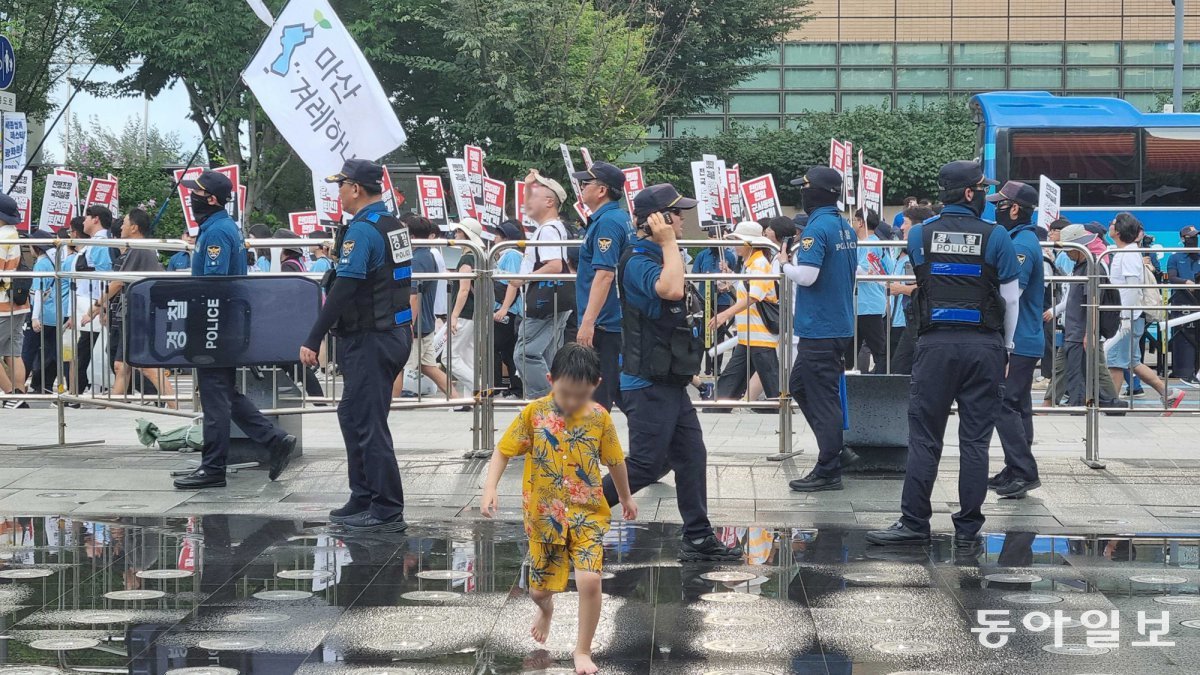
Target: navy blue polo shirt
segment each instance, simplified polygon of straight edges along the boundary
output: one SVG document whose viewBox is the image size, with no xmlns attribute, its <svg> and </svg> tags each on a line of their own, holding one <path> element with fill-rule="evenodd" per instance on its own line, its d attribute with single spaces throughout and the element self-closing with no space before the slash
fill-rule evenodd
<svg viewBox="0 0 1200 675">
<path fill-rule="evenodd" d="M 620 208 L 617 202 L 610 202 L 601 206 L 591 215 L 584 241 L 580 249 L 576 286 L 578 321 L 582 322 L 587 306 L 592 284 L 597 270 L 616 271 L 621 254 L 633 233 L 628 213 Z M 621 314 L 616 285 L 612 284 L 596 321 L 596 326 L 609 332 L 621 332 Z"/>
<path fill-rule="evenodd" d="M 697 254 L 693 262 L 693 273 L 700 274 L 716 274 L 721 272 L 720 265 L 720 257 L 723 253 L 725 265 L 731 270 L 737 270 L 737 258 L 732 247 L 705 247 Z M 734 293 L 727 291 L 716 293 L 716 307 L 730 307 L 735 301 Z M 702 294 L 707 301 L 709 287 L 715 286 L 715 282 L 706 281 L 701 282 Z"/>
<path fill-rule="evenodd" d="M 1196 254 L 1181 251 L 1170 254 L 1167 265 L 1167 275 L 1169 280 L 1179 279 L 1171 283 L 1182 283 L 1188 281 L 1200 281 L 1200 254 Z M 1172 293 L 1182 292 L 1177 290 Z"/>
<path fill-rule="evenodd" d="M 243 276 L 247 274 L 246 252 L 242 235 L 236 223 L 225 209 L 221 209 L 200 223 L 200 232 L 195 247 L 195 253 L 192 257 L 191 272 L 193 276 Z"/>
<path fill-rule="evenodd" d="M 806 339 L 825 339 L 853 337 L 855 318 L 853 295 L 858 258 L 856 233 L 833 205 L 815 209 L 811 214 L 797 246 L 796 265 L 820 268 L 817 280 L 809 287 L 795 285 L 794 335 Z"/>
<path fill-rule="evenodd" d="M 1041 358 L 1044 352 L 1044 334 L 1042 317 L 1044 309 L 1044 274 L 1042 254 L 1036 232 L 1037 226 L 1030 223 L 1014 228 L 1010 233 L 1020 271 L 1018 279 L 1022 290 L 1019 303 L 1019 314 L 1014 339 L 1014 354 L 1032 358 Z"/>
<path fill-rule="evenodd" d="M 662 272 L 662 266 L 655 259 L 662 259 L 662 248 L 649 238 L 635 239 L 629 245 L 635 250 L 642 250 L 657 258 L 653 259 L 647 255 L 632 255 L 626 265 L 620 280 L 622 297 L 624 301 L 653 319 L 659 319 L 662 311 L 662 301 L 655 288 Z M 622 391 L 640 389 L 652 386 L 651 382 L 640 377 L 622 372 L 620 378 L 620 387 Z"/>
<path fill-rule="evenodd" d="M 362 280 L 370 273 L 385 264 L 385 253 L 388 249 L 382 236 L 372 224 L 366 221 L 366 216 L 372 212 L 389 213 L 381 200 L 359 210 L 350 222 L 340 251 L 336 252 L 338 259 L 336 270 L 338 276 Z"/>
</svg>

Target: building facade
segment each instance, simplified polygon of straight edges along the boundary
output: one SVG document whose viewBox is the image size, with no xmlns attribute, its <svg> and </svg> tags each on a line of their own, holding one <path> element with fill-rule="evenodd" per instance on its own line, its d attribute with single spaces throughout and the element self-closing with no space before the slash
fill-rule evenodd
<svg viewBox="0 0 1200 675">
<path fill-rule="evenodd" d="M 687 134 L 702 136 L 715 135 L 735 123 L 778 129 L 810 111 L 842 111 L 864 105 L 894 107 L 993 90 L 1045 90 L 1056 94 L 1121 97 L 1146 111 L 1155 108 L 1160 94 L 1170 94 L 1173 83 L 1174 7 L 1169 0 L 1003 0 L 983 3 L 964 0 L 813 0 L 808 9 L 812 17 L 799 32 L 762 59 L 760 70 L 729 92 L 727 103 L 696 115 L 674 118 L 663 127 L 652 129 L 643 160 L 655 156 L 660 143 Z M 1184 95 L 1200 90 L 1200 0 L 1190 0 L 1185 28 Z"/>
</svg>

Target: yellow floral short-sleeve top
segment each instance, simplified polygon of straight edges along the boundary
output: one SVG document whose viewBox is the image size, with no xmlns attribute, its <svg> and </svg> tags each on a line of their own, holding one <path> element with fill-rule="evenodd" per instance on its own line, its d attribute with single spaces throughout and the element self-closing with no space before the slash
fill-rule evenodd
<svg viewBox="0 0 1200 675">
<path fill-rule="evenodd" d="M 610 510 L 603 495 L 600 465 L 611 466 L 624 462 L 623 452 L 610 414 L 595 402 L 570 417 L 565 417 L 553 400 L 552 394 L 532 402 L 521 411 L 500 440 L 498 450 L 507 457 L 527 455 L 524 468 L 523 501 L 525 529 L 530 539 L 553 544 L 566 544 L 568 533 L 572 539 L 601 537 L 609 530 Z"/>
</svg>

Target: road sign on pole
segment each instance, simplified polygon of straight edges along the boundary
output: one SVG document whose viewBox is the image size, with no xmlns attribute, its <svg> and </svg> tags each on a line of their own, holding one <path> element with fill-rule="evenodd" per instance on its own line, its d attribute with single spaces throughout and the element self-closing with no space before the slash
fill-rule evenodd
<svg viewBox="0 0 1200 675">
<path fill-rule="evenodd" d="M 14 50 L 9 40 L 4 36 L 0 35 L 0 90 L 7 89 L 12 83 L 14 79 L 16 63 Z"/>
</svg>

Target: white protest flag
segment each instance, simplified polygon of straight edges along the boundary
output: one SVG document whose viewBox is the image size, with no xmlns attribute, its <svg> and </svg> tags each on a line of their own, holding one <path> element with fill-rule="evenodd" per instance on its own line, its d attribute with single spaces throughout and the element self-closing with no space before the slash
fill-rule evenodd
<svg viewBox="0 0 1200 675">
<path fill-rule="evenodd" d="M 323 177 L 336 173 L 346 159 L 361 158 L 376 160 L 403 144 L 406 136 L 384 91 L 365 57 L 326 0 L 292 0 L 283 10 L 267 38 L 243 74 L 243 79 L 289 144 L 316 176 Z"/>
<path fill-rule="evenodd" d="M 246 0 L 250 8 L 261 21 L 269 27 L 273 25 L 274 19 L 269 10 L 266 6 L 263 0 Z"/>
</svg>

